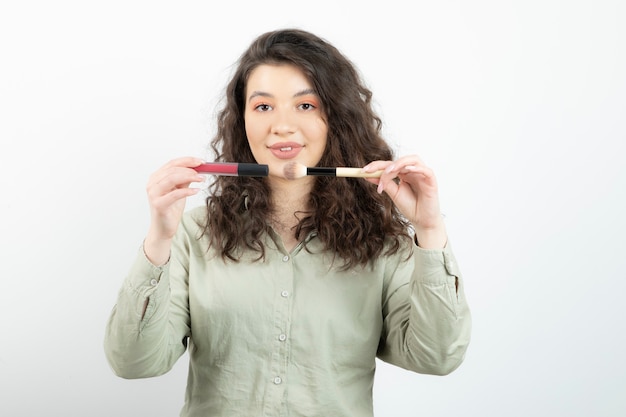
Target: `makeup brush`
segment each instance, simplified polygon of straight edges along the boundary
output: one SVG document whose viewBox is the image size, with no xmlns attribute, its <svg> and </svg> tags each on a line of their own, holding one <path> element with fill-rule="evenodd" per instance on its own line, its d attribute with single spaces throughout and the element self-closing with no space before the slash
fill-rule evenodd
<svg viewBox="0 0 626 417">
<path fill-rule="evenodd" d="M 268 165 L 263 164 L 247 163 L 215 162 L 207 162 L 193 168 L 200 174 L 210 174 L 228 176 L 246 176 L 267 177 L 269 172 Z"/>
<path fill-rule="evenodd" d="M 361 168 L 339 167 L 306 167 L 305 165 L 295 162 L 290 162 L 285 165 L 283 169 L 283 174 L 285 178 L 290 180 L 297 179 L 307 176 L 324 176 L 343 177 L 366 178 L 379 178 L 384 170 L 379 170 L 372 172 L 363 172 Z"/>
</svg>

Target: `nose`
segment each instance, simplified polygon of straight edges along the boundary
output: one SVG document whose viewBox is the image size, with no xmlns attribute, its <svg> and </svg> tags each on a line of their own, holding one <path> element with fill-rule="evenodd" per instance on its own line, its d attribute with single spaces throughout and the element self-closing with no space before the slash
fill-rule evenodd
<svg viewBox="0 0 626 417">
<path fill-rule="evenodd" d="M 296 126 L 295 122 L 291 116 L 285 111 L 277 111 L 274 113 L 274 117 L 272 121 L 271 132 L 276 135 L 282 136 L 291 134 L 296 131 Z"/>
</svg>

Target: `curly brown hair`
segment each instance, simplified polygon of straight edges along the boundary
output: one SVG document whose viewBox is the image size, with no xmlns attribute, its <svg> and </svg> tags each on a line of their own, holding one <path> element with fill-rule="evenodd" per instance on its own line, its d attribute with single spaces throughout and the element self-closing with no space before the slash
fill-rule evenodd
<svg viewBox="0 0 626 417">
<path fill-rule="evenodd" d="M 373 160 L 393 160 L 393 151 L 381 136 L 382 121 L 372 108 L 372 93 L 363 83 L 354 65 L 333 46 L 316 35 L 297 29 L 286 29 L 266 33 L 258 37 L 241 56 L 232 79 L 227 86 L 224 106 L 218 115 L 216 135 L 210 143 L 218 161 L 256 162 L 247 141 L 244 122 L 245 90 L 248 77 L 255 68 L 263 64 L 293 65 L 300 69 L 312 85 L 321 102 L 321 108 L 326 118 L 328 129 L 326 149 L 318 165 L 330 167 L 345 166 L 362 167 Z M 410 239 L 409 225 L 386 194 L 377 194 L 375 186 L 362 179 L 326 177 L 317 177 L 310 195 L 310 211 L 293 214 L 299 218 L 295 233 L 298 239 L 314 231 L 327 249 L 342 260 L 345 269 L 366 264 L 382 254 L 392 254 L 400 250 L 402 239 Z M 258 259 L 264 259 L 265 251 L 263 237 L 270 229 L 268 220 L 272 212 L 270 189 L 266 178 L 218 176 L 209 187 L 209 196 L 206 201 L 209 214 L 203 230 L 210 238 L 211 244 L 220 249 L 222 258 L 237 261 L 242 249 L 251 249 L 259 254 Z"/>
</svg>

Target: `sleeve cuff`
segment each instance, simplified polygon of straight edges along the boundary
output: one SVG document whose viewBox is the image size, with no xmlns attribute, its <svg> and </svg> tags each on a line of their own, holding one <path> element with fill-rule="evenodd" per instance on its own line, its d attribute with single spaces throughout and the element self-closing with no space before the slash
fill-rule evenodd
<svg viewBox="0 0 626 417">
<path fill-rule="evenodd" d="M 461 278 L 461 273 L 449 241 L 443 249 L 424 249 L 414 244 L 414 255 L 416 263 L 418 280 L 423 282 L 438 283 L 443 283 L 448 281 L 450 277 Z M 444 270 L 445 274 L 440 273 Z"/>
<path fill-rule="evenodd" d="M 157 295 L 167 290 L 166 273 L 169 268 L 169 262 L 162 266 L 156 266 L 149 261 L 144 252 L 142 245 L 138 251 L 136 258 L 130 270 L 127 280 L 128 287 L 133 291 L 139 293 L 145 297 L 149 297 L 156 293 Z"/>
</svg>

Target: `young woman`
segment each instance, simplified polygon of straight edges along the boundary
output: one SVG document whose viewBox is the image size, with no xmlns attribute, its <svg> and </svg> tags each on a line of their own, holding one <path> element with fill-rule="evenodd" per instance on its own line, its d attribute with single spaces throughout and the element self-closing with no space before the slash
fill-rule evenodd
<svg viewBox="0 0 626 417">
<path fill-rule="evenodd" d="M 445 375 L 460 366 L 469 342 L 471 322 L 460 273 L 449 244 L 439 207 L 437 182 L 432 170 L 415 155 L 393 160 L 392 150 L 380 135 L 381 121 L 371 108 L 371 92 L 365 87 L 353 65 L 334 46 L 312 34 L 301 30 L 280 30 L 260 35 L 243 55 L 227 89 L 225 105 L 218 118 L 218 132 L 212 143 L 218 161 L 266 164 L 270 169 L 267 177 L 217 176 L 204 206 L 185 211 L 185 199 L 199 190 L 189 185 L 203 179 L 194 168 L 203 162 L 190 156 L 171 160 L 150 177 L 147 187 L 152 219 L 142 248 L 123 285 L 106 330 L 105 353 L 115 373 L 124 378 L 152 377 L 167 372 L 188 347 L 190 362 L 186 397 L 180 416 L 373 416 L 372 395 L 376 358 L 418 373 Z M 380 172 L 377 178 L 348 178 L 292 174 L 293 163 L 306 167 L 363 167 L 363 173 Z"/>
</svg>

